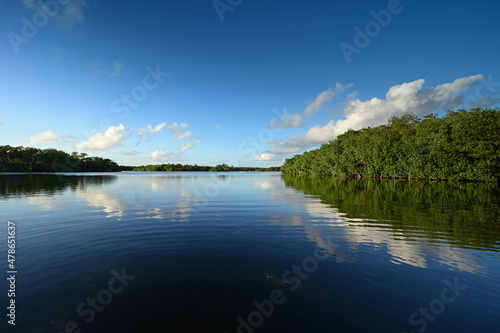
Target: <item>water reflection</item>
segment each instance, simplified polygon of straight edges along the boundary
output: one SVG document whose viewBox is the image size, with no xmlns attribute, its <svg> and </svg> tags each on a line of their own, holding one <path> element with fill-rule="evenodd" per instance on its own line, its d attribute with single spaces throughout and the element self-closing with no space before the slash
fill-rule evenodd
<svg viewBox="0 0 500 333">
<path fill-rule="evenodd" d="M 49 174 L 0 174 L 0 198 L 13 197 L 36 196 L 51 196 L 61 194 L 69 189 L 73 190 L 86 188 L 89 186 L 94 187 L 108 185 L 116 181 L 117 175 L 85 175 L 77 174 L 71 175 Z"/>
<path fill-rule="evenodd" d="M 235 175 L 181 174 L 156 174 L 102 175 L 12 175 L 0 177 L 0 199 L 25 196 L 28 204 L 43 212 L 65 208 L 79 202 L 103 214 L 107 218 L 119 220 L 130 219 L 158 220 L 187 223 L 196 215 L 209 213 L 208 204 L 223 215 L 228 201 L 233 198 L 224 193 L 230 188 L 246 191 L 247 181 L 258 191 L 265 191 L 267 197 L 266 208 L 269 224 L 283 228 L 285 235 L 304 233 L 308 240 L 338 262 L 354 262 L 361 256 L 368 252 L 384 253 L 392 264 L 428 268 L 433 264 L 443 265 L 451 269 L 478 273 L 482 268 L 476 257 L 466 250 L 471 249 L 500 251 L 499 192 L 497 187 L 486 184 L 472 184 L 387 181 L 369 179 L 355 180 L 351 179 L 286 175 L 280 176 L 259 176 Z M 234 199 L 240 205 L 243 199 L 239 197 Z"/>
<path fill-rule="evenodd" d="M 73 196 L 83 201 L 86 205 L 104 213 L 106 218 L 115 218 L 120 221 L 126 214 L 135 215 L 145 219 L 166 219 L 174 221 L 187 222 L 195 205 L 202 201 L 194 193 L 184 188 L 183 180 L 185 177 L 178 175 L 171 176 L 155 175 L 139 176 L 131 178 L 121 176 L 120 182 L 116 183 L 119 175 L 30 174 L 17 174 L 15 175 L 3 175 L 0 179 L 0 198 L 16 197 L 20 198 L 25 197 L 29 205 L 36 207 L 40 211 L 48 212 L 74 203 Z M 158 193 L 159 197 L 151 196 L 151 192 Z"/>
<path fill-rule="evenodd" d="M 104 190 L 92 188 L 88 188 L 83 190 L 79 189 L 74 192 L 75 196 L 82 199 L 86 201 L 88 206 L 94 207 L 99 209 L 106 213 L 106 217 L 115 217 L 119 219 L 123 217 L 126 211 L 129 207 L 119 195 Z"/>
<path fill-rule="evenodd" d="M 475 273 L 479 272 L 482 268 L 477 259 L 466 250 L 467 248 L 497 250 L 500 238 L 497 215 L 490 205 L 496 205 L 498 211 L 498 191 L 496 187 L 485 184 L 434 183 L 363 180 L 285 175 L 282 177 L 288 189 L 284 192 L 279 183 L 256 181 L 254 186 L 267 192 L 271 201 L 285 203 L 294 210 L 292 214 L 270 213 L 269 219 L 271 224 L 286 227 L 302 228 L 308 239 L 318 247 L 330 253 L 334 253 L 338 262 L 346 261 L 354 262 L 359 254 L 374 249 L 386 253 L 391 263 L 398 265 L 404 264 L 427 269 L 432 261 L 450 268 Z M 334 244 L 348 242 L 343 248 Z M 324 242 L 329 237 L 330 241 L 333 234 L 334 241 Z"/>
<path fill-rule="evenodd" d="M 60 198 L 60 196 L 51 196 L 37 195 L 35 196 L 29 196 L 28 199 L 28 203 L 33 206 L 36 206 L 40 211 L 47 212 L 55 209 L 64 203 L 67 203 L 68 201 Z"/>
<path fill-rule="evenodd" d="M 377 236 L 373 236 L 375 230 L 390 231 L 399 239 L 411 242 L 423 238 L 438 244 L 445 242 L 464 248 L 485 249 L 499 251 L 500 231 L 500 192 L 497 185 L 443 182 L 437 183 L 418 181 L 413 182 L 369 179 L 356 180 L 343 178 L 314 177 L 283 175 L 282 178 L 287 186 L 318 198 L 322 203 L 331 209 L 332 217 L 346 219 L 350 224 L 366 228 L 371 227 L 370 232 L 356 231 L 355 236 L 362 242 L 372 242 L 367 238 L 363 239 L 361 235 L 367 234 L 363 237 L 374 237 L 373 242 L 380 242 Z"/>
<path fill-rule="evenodd" d="M 301 325 L 317 331 L 398 331 L 408 326 L 408 316 L 438 296 L 444 279 L 458 278 L 471 286 L 444 316 L 433 324 L 436 331 L 457 331 L 455 327 L 474 321 L 488 328 L 498 326 L 487 322 L 498 312 L 498 307 L 491 297 L 498 288 L 498 228 L 489 219 L 498 219 L 498 197 L 492 188 L 480 186 L 461 187 L 422 183 L 382 182 L 311 177 L 282 177 L 278 174 L 255 173 L 220 177 L 211 174 L 139 173 L 122 173 L 110 178 L 105 175 L 72 176 L 50 177 L 54 183 L 28 175 L 12 180 L 3 179 L 2 210 L 6 217 L 19 221 L 25 279 L 19 289 L 27 291 L 19 296 L 20 304 L 29 318 L 20 329 L 24 332 L 61 331 L 68 320 L 75 320 L 89 331 L 154 331 L 152 326 L 175 323 L 187 326 L 195 316 L 200 324 L 191 331 L 237 331 L 235 318 L 255 311 L 253 300 L 263 301 L 277 285 L 270 285 L 263 275 L 264 270 L 279 276 L 293 266 L 302 264 L 318 250 L 327 257 L 304 283 L 308 292 L 283 290 L 288 300 L 266 324 L 270 331 L 293 330 Z M 114 302 L 89 326 L 75 312 L 76 306 L 105 287 L 110 278 L 110 270 L 122 267 L 137 277 L 130 289 Z M 52 306 L 44 306 L 47 299 L 53 299 Z M 223 324 L 212 324 L 214 317 Z"/>
<path fill-rule="evenodd" d="M 174 191 L 176 197 L 172 201 L 168 200 L 164 202 L 157 203 L 151 207 L 148 203 L 137 204 L 136 209 L 139 216 L 146 219 L 155 219 L 176 222 L 188 222 L 191 215 L 194 210 L 193 202 L 196 201 L 193 193 L 181 187 L 175 188 L 169 187 L 165 187 L 163 191 L 164 192 Z M 154 188 L 158 191 L 159 187 Z"/>
</svg>

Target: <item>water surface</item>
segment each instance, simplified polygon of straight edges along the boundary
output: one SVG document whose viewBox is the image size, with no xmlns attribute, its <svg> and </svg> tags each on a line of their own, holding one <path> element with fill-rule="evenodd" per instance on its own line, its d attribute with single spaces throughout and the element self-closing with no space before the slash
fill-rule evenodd
<svg viewBox="0 0 500 333">
<path fill-rule="evenodd" d="M 17 224 L 17 313 L 15 330 L 7 326 L 5 317 L 1 325 L 12 332 L 62 332 L 73 322 L 84 332 L 407 332 L 497 332 L 500 325 L 500 213 L 500 194 L 497 185 L 291 176 L 274 173 L 125 173 L 115 174 L 50 174 L 0 175 L 0 193 L 2 225 L 1 244 L 6 244 L 6 224 L 9 219 Z"/>
</svg>

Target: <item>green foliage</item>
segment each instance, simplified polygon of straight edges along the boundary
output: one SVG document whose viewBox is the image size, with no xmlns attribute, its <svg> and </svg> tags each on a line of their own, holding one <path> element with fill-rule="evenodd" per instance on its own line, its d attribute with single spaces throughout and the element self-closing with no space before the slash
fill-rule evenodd
<svg viewBox="0 0 500 333">
<path fill-rule="evenodd" d="M 6 145 L 7 146 L 0 146 L 0 172 L 105 172 L 128 171 L 235 171 L 280 171 L 280 167 L 259 168 L 255 167 L 235 167 L 225 164 L 221 164 L 214 166 L 203 166 L 184 164 L 172 164 L 148 165 L 135 167 L 131 166 L 121 166 L 109 159 L 98 157 L 90 157 L 85 153 L 78 154 L 76 151 L 70 154 L 54 149 L 40 149 L 20 146 L 14 147 Z"/>
<path fill-rule="evenodd" d="M 500 250 L 500 188 L 494 183 L 475 183 L 416 181 L 396 181 L 376 179 L 358 179 L 286 174 L 281 176 L 287 187 L 291 187 L 304 193 L 319 198 L 321 202 L 330 206 L 347 219 L 363 219 L 372 227 L 378 224 L 385 230 L 389 228 L 393 230 L 394 234 L 409 241 L 414 241 L 421 237 L 445 239 L 456 245 L 463 247 L 484 248 Z"/>
<path fill-rule="evenodd" d="M 40 149 L 20 146 L 14 147 L 7 145 L 5 146 L 0 146 L 0 172 L 108 172 L 121 171 L 120 166 L 112 160 L 99 157 L 88 157 L 86 153 L 80 154 L 74 152 L 71 154 L 54 149 Z"/>
<path fill-rule="evenodd" d="M 134 167 L 131 171 L 196 171 L 209 171 L 213 172 L 234 171 L 280 171 L 280 167 L 261 168 L 253 167 L 236 167 L 230 166 L 226 164 L 219 164 L 215 166 L 203 166 L 184 164 L 162 164 L 160 165 L 150 165 Z"/>
<path fill-rule="evenodd" d="M 224 171 L 230 171 L 230 167 L 226 164 L 219 164 L 215 166 L 210 169 L 209 171 L 217 171 L 215 172 Z"/>
<path fill-rule="evenodd" d="M 132 171 L 209 171 L 211 167 L 207 166 L 190 165 L 186 164 L 185 165 L 181 164 L 163 164 L 159 165 L 148 165 L 136 167 L 133 168 Z"/>
<path fill-rule="evenodd" d="M 360 130 L 349 130 L 332 141 L 323 145 L 319 148 L 287 159 L 281 169 L 282 173 L 326 174 L 331 175 L 381 177 L 462 180 L 498 181 L 500 177 L 500 109 L 480 109 L 449 111 L 441 118 L 434 114 L 425 115 L 422 121 L 412 114 L 391 118 L 388 125 L 364 128 Z"/>
</svg>

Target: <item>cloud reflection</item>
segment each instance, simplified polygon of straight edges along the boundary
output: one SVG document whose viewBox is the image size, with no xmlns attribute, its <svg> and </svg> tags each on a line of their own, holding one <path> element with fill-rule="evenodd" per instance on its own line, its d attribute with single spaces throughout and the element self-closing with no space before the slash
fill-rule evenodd
<svg viewBox="0 0 500 333">
<path fill-rule="evenodd" d="M 348 218 L 336 208 L 321 202 L 319 198 L 300 192 L 283 184 L 266 181 L 255 181 L 253 186 L 268 191 L 270 201 L 282 201 L 291 207 L 294 214 L 270 213 L 269 220 L 272 225 L 280 225 L 286 227 L 301 228 L 311 242 L 328 253 L 339 262 L 353 262 L 362 250 L 362 246 L 369 246 L 374 247 L 385 252 L 391 263 L 399 265 L 404 264 L 421 268 L 429 268 L 429 261 L 435 261 L 452 269 L 476 273 L 482 268 L 479 263 L 468 255 L 465 250 L 453 246 L 445 242 L 440 242 L 438 246 L 429 247 L 428 239 L 419 230 L 395 230 L 393 225 L 387 224 L 377 220 Z M 343 248 L 338 244 L 347 244 Z M 429 248 L 433 249 L 431 254 Z"/>
<path fill-rule="evenodd" d="M 124 218 L 125 212 L 129 206 L 125 204 L 123 200 L 115 194 L 104 190 L 99 190 L 95 191 L 91 190 L 78 190 L 74 192 L 75 196 L 86 200 L 89 206 L 98 208 L 108 215 L 105 217 L 115 217 L 119 219 Z"/>
<path fill-rule="evenodd" d="M 56 196 L 30 196 L 27 198 L 29 204 L 35 206 L 41 211 L 51 211 L 53 210 L 63 202 L 62 200 L 58 200 Z"/>
</svg>

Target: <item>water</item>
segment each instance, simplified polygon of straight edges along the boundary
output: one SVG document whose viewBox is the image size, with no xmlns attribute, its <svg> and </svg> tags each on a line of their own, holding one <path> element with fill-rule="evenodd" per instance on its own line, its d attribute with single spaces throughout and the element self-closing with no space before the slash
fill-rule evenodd
<svg viewBox="0 0 500 333">
<path fill-rule="evenodd" d="M 498 332 L 500 325 L 500 193 L 496 185 L 287 176 L 275 173 L 125 173 L 116 174 L 0 175 L 1 226 L 0 243 L 7 244 L 7 221 L 16 222 L 16 328 L 7 325 L 7 317 L 3 315 L 1 332 L 224 332 L 466 332 Z M 10 286 L 2 282 L 2 307 L 7 306 L 6 292 Z M 4 276 L 8 265 L 4 258 L 2 265 Z"/>
</svg>

